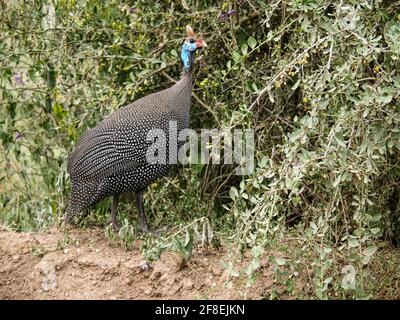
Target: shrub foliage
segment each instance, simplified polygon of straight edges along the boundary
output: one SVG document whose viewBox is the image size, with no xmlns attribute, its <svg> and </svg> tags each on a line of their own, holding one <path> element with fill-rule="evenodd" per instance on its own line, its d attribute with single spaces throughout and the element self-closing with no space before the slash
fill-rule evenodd
<svg viewBox="0 0 400 320">
<path fill-rule="evenodd" d="M 153 224 L 190 224 L 195 220 L 207 221 L 207 227 L 226 236 L 241 249 L 253 248 L 253 263 L 247 271 L 250 276 L 256 269 L 261 250 L 295 234 L 303 247 L 315 254 L 315 294 L 320 298 L 326 297 L 333 267 L 332 247 L 342 250 L 346 262 L 367 266 L 379 240 L 388 239 L 395 244 L 400 242 L 399 167 L 400 137 L 399 71 L 400 45 L 400 5 L 399 1 L 369 0 L 339 0 L 208 1 L 188 0 L 174 1 L 60 0 L 0 1 L 0 137 L 2 153 L 0 180 L 0 221 L 17 230 L 40 230 L 57 222 L 65 209 L 69 188 L 66 170 L 67 157 L 80 135 L 114 110 L 140 97 L 167 87 L 180 77 L 179 51 L 187 23 L 204 36 L 209 46 L 197 58 L 191 128 L 250 128 L 255 130 L 256 170 L 249 176 L 235 176 L 231 165 L 196 165 L 176 168 L 172 174 L 151 186 L 146 196 L 146 209 Z M 94 208 L 84 223 L 107 223 L 108 202 L 104 201 Z M 131 206 L 126 205 L 123 215 L 127 226 Z"/>
</svg>

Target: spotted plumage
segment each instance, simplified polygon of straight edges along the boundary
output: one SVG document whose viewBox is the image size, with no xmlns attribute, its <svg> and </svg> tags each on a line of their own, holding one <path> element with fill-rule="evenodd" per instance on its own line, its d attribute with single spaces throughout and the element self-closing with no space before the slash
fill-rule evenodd
<svg viewBox="0 0 400 320">
<path fill-rule="evenodd" d="M 155 142 L 147 140 L 147 133 L 153 129 L 162 129 L 169 138 L 169 121 L 176 121 L 178 132 L 188 127 L 191 102 L 192 82 L 192 66 L 196 49 L 207 46 L 202 38 L 197 38 L 190 27 L 187 27 L 188 36 L 183 44 L 181 57 L 184 65 L 184 74 L 181 80 L 171 87 L 144 97 L 120 109 L 113 113 L 93 128 L 84 133 L 71 154 L 68 161 L 67 170 L 70 176 L 72 189 L 64 219 L 67 222 L 84 209 L 109 196 L 114 196 L 112 208 L 112 220 L 114 227 L 118 230 L 118 225 L 116 221 L 116 213 L 119 195 L 128 192 L 135 192 L 141 227 L 144 231 L 148 229 L 143 207 L 143 193 L 146 187 L 154 181 L 167 174 L 171 167 L 170 163 L 148 163 L 146 153 L 150 145 Z M 167 148 L 169 144 L 167 139 Z"/>
</svg>

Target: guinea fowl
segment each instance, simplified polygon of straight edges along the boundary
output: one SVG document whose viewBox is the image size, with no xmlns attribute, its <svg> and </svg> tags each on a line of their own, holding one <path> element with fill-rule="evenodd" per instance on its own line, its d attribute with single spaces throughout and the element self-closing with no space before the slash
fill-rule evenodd
<svg viewBox="0 0 400 320">
<path fill-rule="evenodd" d="M 206 42 L 200 37 L 196 36 L 191 27 L 186 26 L 187 36 L 183 44 L 181 54 L 184 70 L 182 79 L 169 88 L 146 96 L 116 111 L 102 121 L 98 125 L 84 133 L 69 158 L 67 168 L 71 181 L 71 192 L 66 213 L 64 215 L 64 221 L 68 222 L 81 211 L 109 196 L 114 196 L 111 209 L 112 223 L 115 230 L 120 229 L 116 217 L 119 196 L 124 193 L 135 192 L 136 203 L 139 215 L 140 230 L 149 231 L 143 204 L 143 193 L 147 186 L 161 177 L 167 174 L 172 165 L 168 162 L 149 162 L 146 156 L 148 149 L 153 142 L 148 140 L 147 134 L 151 130 L 163 130 L 166 134 L 167 140 L 165 144 L 169 145 L 169 138 L 170 122 L 174 121 L 178 132 L 188 127 L 191 101 L 194 55 L 196 50 L 207 46 Z M 177 148 L 171 151 L 177 153 Z"/>
</svg>

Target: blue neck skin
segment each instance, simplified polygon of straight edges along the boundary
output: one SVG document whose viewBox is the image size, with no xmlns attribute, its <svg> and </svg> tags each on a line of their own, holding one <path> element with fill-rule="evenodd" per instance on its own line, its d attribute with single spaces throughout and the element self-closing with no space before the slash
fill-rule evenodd
<svg viewBox="0 0 400 320">
<path fill-rule="evenodd" d="M 188 73 L 192 69 L 194 58 L 194 52 L 195 52 L 197 48 L 196 43 L 184 42 L 181 52 L 181 57 L 184 67 L 185 74 L 186 73 Z"/>
</svg>

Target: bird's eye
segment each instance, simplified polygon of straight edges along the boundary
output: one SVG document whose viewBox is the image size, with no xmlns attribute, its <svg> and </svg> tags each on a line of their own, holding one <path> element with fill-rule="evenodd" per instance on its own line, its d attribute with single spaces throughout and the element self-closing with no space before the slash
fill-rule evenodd
<svg viewBox="0 0 400 320">
<path fill-rule="evenodd" d="M 194 39 L 190 39 L 189 42 L 191 43 L 195 43 L 195 40 Z"/>
</svg>

